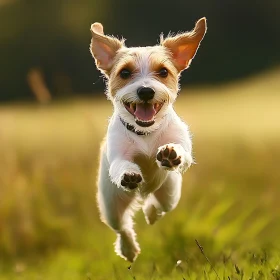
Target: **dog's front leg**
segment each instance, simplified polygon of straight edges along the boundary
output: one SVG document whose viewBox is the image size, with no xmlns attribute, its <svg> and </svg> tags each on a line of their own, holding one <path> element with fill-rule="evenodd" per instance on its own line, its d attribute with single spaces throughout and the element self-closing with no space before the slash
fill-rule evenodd
<svg viewBox="0 0 280 280">
<path fill-rule="evenodd" d="M 109 135 L 107 145 L 107 156 L 109 163 L 109 175 L 112 182 L 118 187 L 120 187 L 126 190 L 131 190 L 135 189 L 140 186 L 143 181 L 143 177 L 139 166 L 133 162 L 134 157 L 137 152 L 135 145 L 133 145 L 127 137 L 125 133 L 120 133 L 117 129 L 117 133 L 115 130 L 113 136 Z"/>
</svg>

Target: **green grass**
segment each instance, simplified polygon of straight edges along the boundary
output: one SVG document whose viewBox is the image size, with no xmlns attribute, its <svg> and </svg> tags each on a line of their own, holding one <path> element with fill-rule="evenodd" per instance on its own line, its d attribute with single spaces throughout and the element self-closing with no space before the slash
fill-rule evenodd
<svg viewBox="0 0 280 280">
<path fill-rule="evenodd" d="M 112 111 L 110 103 L 104 99 L 74 100 L 42 106 L 26 104 L 0 106 L 0 279 L 88 279 L 218 279 L 215 270 L 220 279 L 280 279 L 280 208 L 279 204 L 280 190 L 279 162 L 280 154 L 280 94 L 279 69 L 269 73 L 240 82 L 217 87 L 185 88 L 175 105 L 178 114 L 189 123 L 194 136 L 194 152 L 197 163 L 184 176 L 183 195 L 178 207 L 153 226 L 146 225 L 141 211 L 136 216 L 136 229 L 142 252 L 129 271 L 129 264 L 116 256 L 113 250 L 114 233 L 99 221 L 95 200 L 96 189 L 95 184 L 98 159 L 99 144 L 105 134 L 109 116 Z M 206 258 L 196 244 L 195 238 L 203 247 Z M 178 259 L 182 263 L 176 266 Z"/>
</svg>

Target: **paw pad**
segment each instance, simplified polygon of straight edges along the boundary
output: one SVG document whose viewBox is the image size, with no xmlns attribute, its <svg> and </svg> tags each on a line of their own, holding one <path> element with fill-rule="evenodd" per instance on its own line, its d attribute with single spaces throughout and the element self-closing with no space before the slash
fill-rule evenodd
<svg viewBox="0 0 280 280">
<path fill-rule="evenodd" d="M 178 166 L 181 162 L 181 156 L 178 156 L 176 151 L 175 151 L 174 147 L 170 146 L 165 146 L 165 147 L 161 149 L 158 153 L 156 157 L 159 162 L 160 162 L 162 166 L 166 167 L 171 168 Z"/>
<path fill-rule="evenodd" d="M 142 181 L 142 178 L 140 174 L 134 173 L 125 173 L 122 180 L 121 181 L 121 185 L 126 188 L 131 189 L 131 190 L 137 188 L 139 183 Z"/>
</svg>

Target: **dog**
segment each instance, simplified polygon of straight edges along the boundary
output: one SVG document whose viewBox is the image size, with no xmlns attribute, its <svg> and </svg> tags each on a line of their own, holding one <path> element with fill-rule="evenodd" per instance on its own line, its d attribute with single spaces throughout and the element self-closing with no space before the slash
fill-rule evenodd
<svg viewBox="0 0 280 280">
<path fill-rule="evenodd" d="M 192 31 L 170 35 L 166 38 L 161 35 L 159 45 L 144 47 L 125 47 L 125 40 L 104 34 L 102 24 L 96 23 L 91 25 L 92 37 L 90 47 L 90 51 L 98 68 L 106 78 L 107 85 L 106 96 L 113 103 L 114 111 L 109 123 L 106 137 L 101 146 L 97 199 L 101 220 L 116 232 L 115 253 L 129 262 L 134 262 L 140 252 L 140 247 L 136 240 L 136 234 L 133 228 L 133 217 L 135 212 L 142 208 L 147 224 L 153 224 L 166 213 L 174 209 L 177 205 L 181 195 L 182 173 L 188 169 L 194 161 L 192 155 L 192 142 L 188 126 L 178 116 L 172 107 L 180 89 L 179 80 L 182 71 L 189 67 L 207 30 L 206 18 L 200 18 Z"/>
</svg>

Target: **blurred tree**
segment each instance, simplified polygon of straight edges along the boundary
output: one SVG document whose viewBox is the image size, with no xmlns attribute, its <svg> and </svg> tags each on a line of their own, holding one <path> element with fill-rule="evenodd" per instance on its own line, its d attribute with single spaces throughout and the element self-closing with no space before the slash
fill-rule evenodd
<svg viewBox="0 0 280 280">
<path fill-rule="evenodd" d="M 47 87 L 54 96 L 83 92 L 90 92 L 94 90 L 100 90 L 103 86 L 88 50 L 90 39 L 89 27 L 92 22 L 99 21 L 104 23 L 106 33 L 127 37 L 127 46 L 152 45 L 157 43 L 160 33 L 168 34 L 169 31 L 191 30 L 196 20 L 203 16 L 207 16 L 209 29 L 198 55 L 187 74 L 183 76 L 182 82 L 195 83 L 206 83 L 221 82 L 242 77 L 279 64 L 280 60 L 279 48 L 280 43 L 277 35 L 280 31 L 280 17 L 276 14 L 280 9 L 280 1 L 272 0 L 262 1 L 258 0 L 236 1 L 231 0 L 193 1 L 180 0 L 172 2 L 166 0 L 158 1 L 151 1 L 143 0 L 139 2 L 124 0 L 119 1 L 107 0 L 100 1 L 96 0 L 50 0 L 46 1 L 26 0 L 0 0 L 0 60 L 1 64 L 0 73 L 0 100 L 12 100 L 28 98 L 34 98 L 27 82 L 28 73 L 35 68 L 41 70 Z"/>
</svg>

